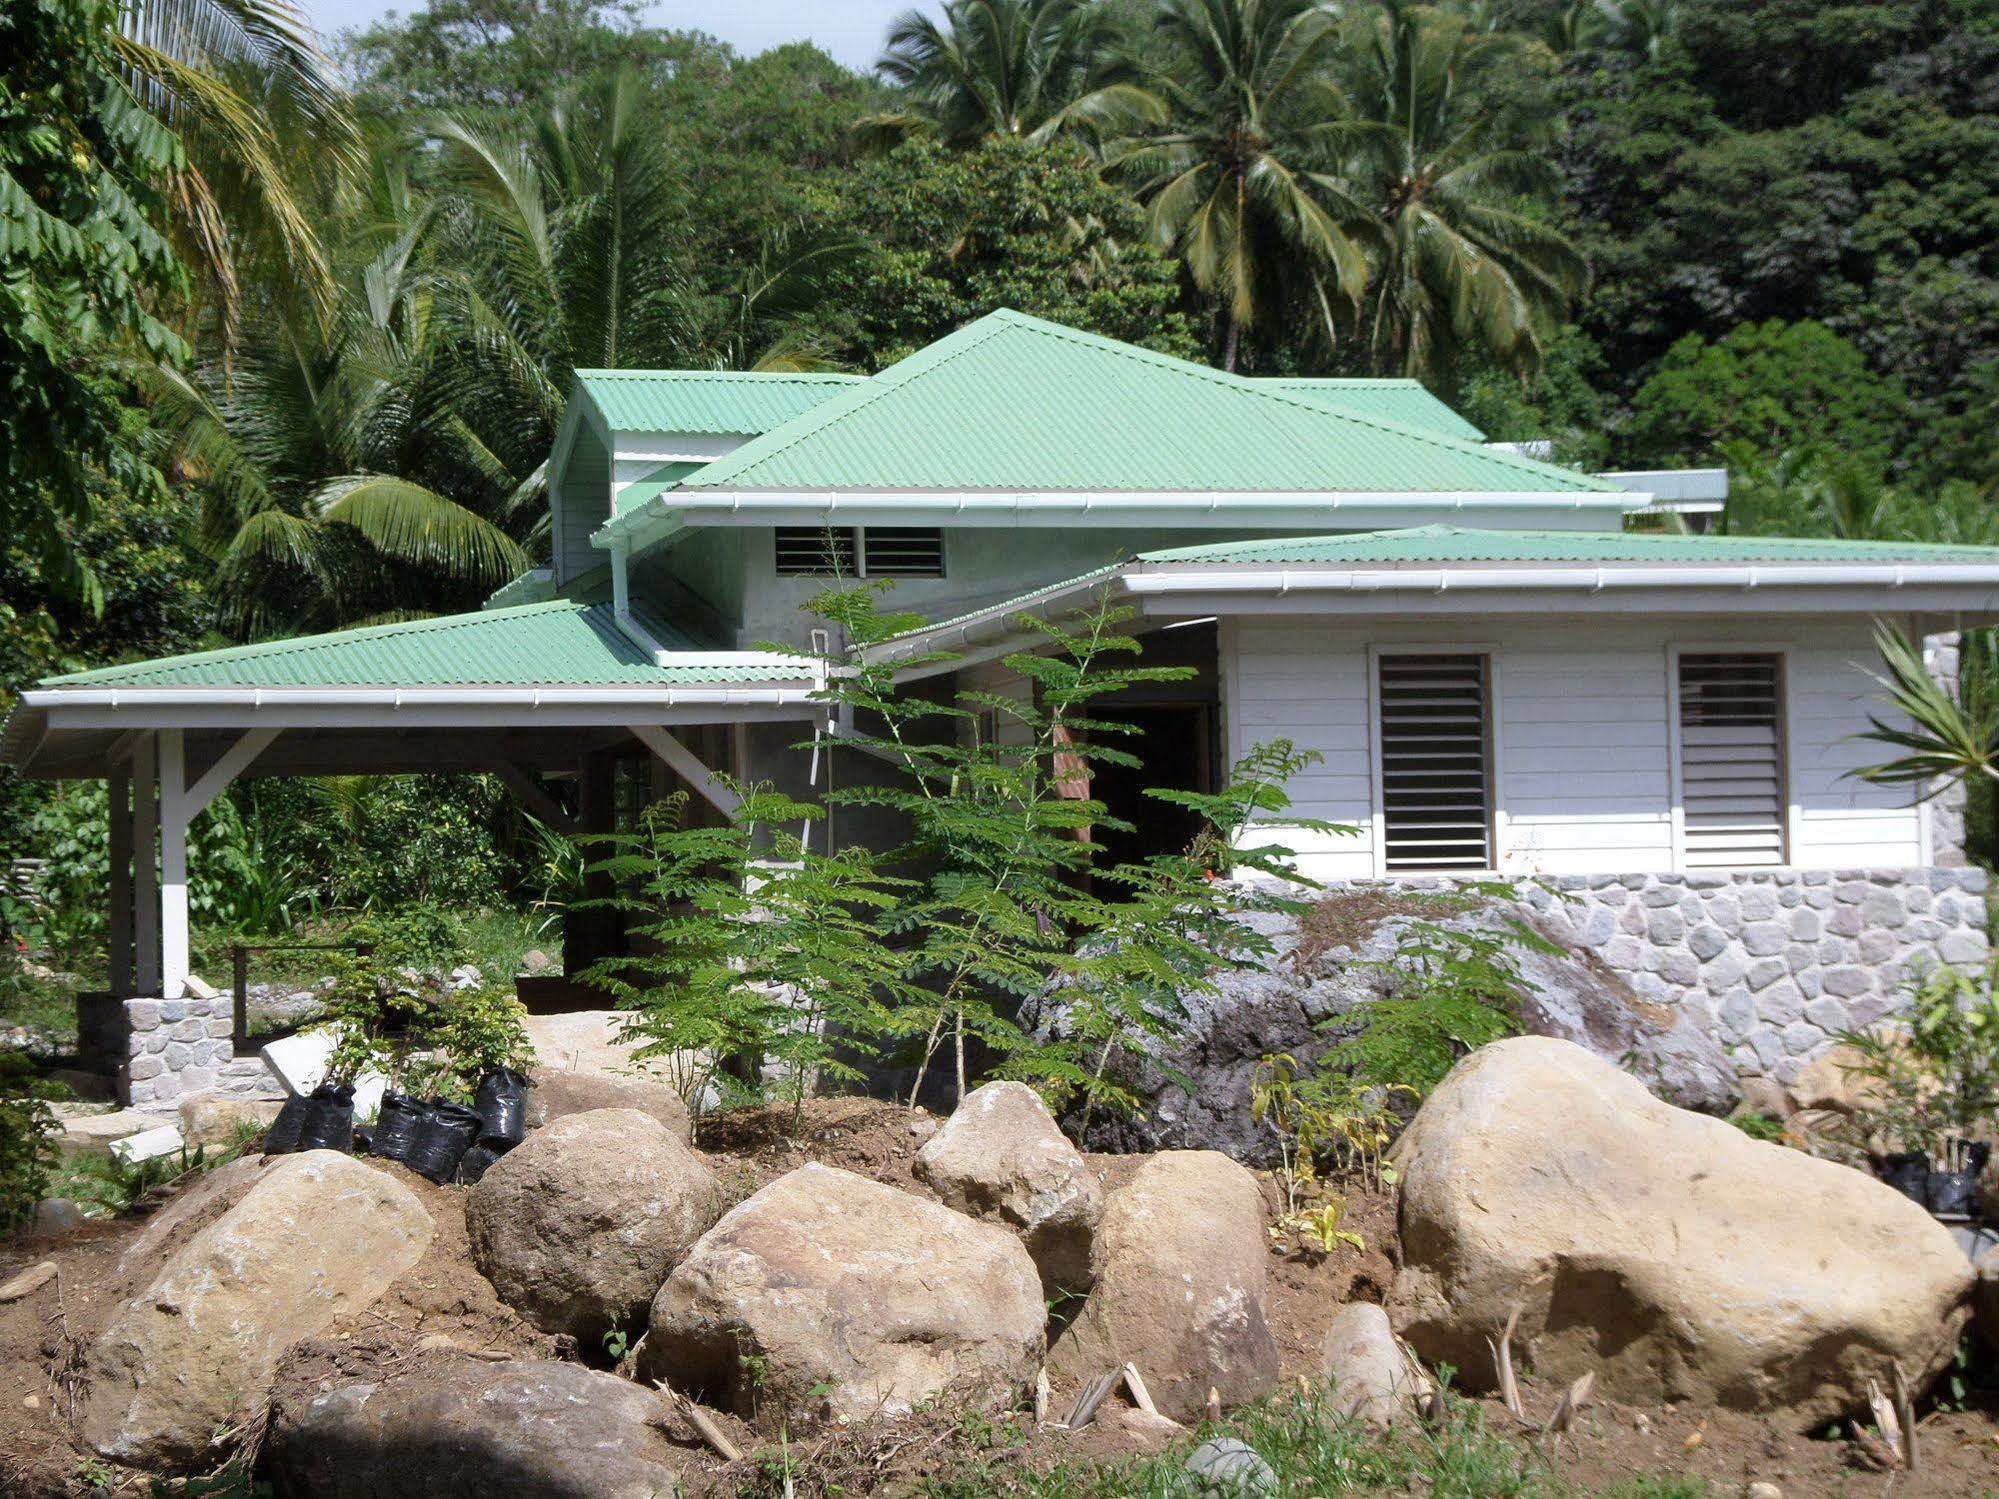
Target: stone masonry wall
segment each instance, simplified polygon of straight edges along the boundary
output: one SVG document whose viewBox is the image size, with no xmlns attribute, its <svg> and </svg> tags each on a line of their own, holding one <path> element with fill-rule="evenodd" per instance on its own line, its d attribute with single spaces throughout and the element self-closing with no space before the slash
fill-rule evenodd
<svg viewBox="0 0 1999 1499">
<path fill-rule="evenodd" d="M 1904 1005 L 1910 976 L 1937 962 L 1974 967 L 1988 956 L 1984 870 L 1959 868 L 1834 871 L 1781 869 L 1556 878 L 1546 887 L 1522 885 L 1522 897 L 1574 945 L 1594 953 L 1644 1000 L 1693 1008 L 1723 1045 L 1742 1076 L 1770 1075 L 1787 1084 L 1843 1029 L 1867 1027 Z"/>
<path fill-rule="evenodd" d="M 126 1057 L 120 1069 L 120 1093 L 132 1107 L 173 1108 L 184 1095 L 215 1088 L 220 1072 L 233 1060 L 233 998 L 226 994 L 212 999 L 130 999 L 123 1003 L 129 1029 Z"/>
</svg>

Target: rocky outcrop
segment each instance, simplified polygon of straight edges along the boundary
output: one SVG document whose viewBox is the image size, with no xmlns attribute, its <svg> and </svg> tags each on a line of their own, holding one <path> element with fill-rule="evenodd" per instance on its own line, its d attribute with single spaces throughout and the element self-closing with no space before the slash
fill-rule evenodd
<svg viewBox="0 0 1999 1499">
<path fill-rule="evenodd" d="M 813 1163 L 786 1174 L 731 1210 L 698 1242 L 660 1288 L 640 1355 L 640 1373 L 766 1425 L 903 1413 L 922 1401 L 948 1396 L 953 1405 L 995 1404 L 1032 1379 L 1044 1351 L 1044 1310 L 1034 1265 L 1015 1236 L 927 1200 L 840 1170 Z"/>
<path fill-rule="evenodd" d="M 1280 1359 L 1264 1313 L 1268 1252 L 1262 1194 L 1252 1173 L 1219 1153 L 1174 1151 L 1154 1156 L 1108 1198 L 1093 1251 L 1094 1289 L 1076 1321 L 1064 1331 L 1049 1354 L 1050 1375 L 1071 1388 L 1128 1361 L 1137 1365 L 1161 1413 L 1185 1422 L 1203 1410 L 1211 1386 L 1230 1407 L 1252 1401 L 1275 1388 Z"/>
<path fill-rule="evenodd" d="M 1001 1223 L 1018 1234 L 1037 1266 L 1046 1295 L 1086 1290 L 1090 1283 L 1090 1245 L 1103 1208 L 1103 1188 L 1081 1154 L 1064 1135 L 1038 1093 L 1020 1082 L 998 1081 L 982 1085 L 967 1096 L 942 1127 L 918 1152 L 913 1171 L 946 1205 L 968 1215 Z"/>
<path fill-rule="evenodd" d="M 466 1196 L 466 1218 L 474 1262 L 508 1305 L 546 1332 L 571 1334 L 588 1346 L 614 1326 L 637 1327 L 670 1268 L 719 1214 L 724 1203 L 719 1182 L 698 1155 L 652 1116 L 632 1109 L 615 1108 L 568 1115 L 534 1132 L 487 1170 Z"/>
<path fill-rule="evenodd" d="M 318 1151 L 283 1158 L 261 1169 L 233 1205 L 174 1250 L 144 1290 L 118 1308 L 88 1353 L 79 1425 L 84 1442 L 101 1455 L 135 1467 L 177 1471 L 205 1463 L 213 1441 L 261 1411 L 280 1356 L 291 1343 L 323 1330 L 337 1315 L 366 1306 L 422 1256 L 433 1235 L 433 1222 L 411 1190 L 382 1171 L 337 1153 Z"/>
<path fill-rule="evenodd" d="M 1321 1347 L 1321 1374 L 1329 1382 L 1331 1408 L 1344 1417 L 1379 1427 L 1388 1427 L 1410 1415 L 1433 1391 L 1426 1377 L 1405 1352 L 1381 1306 L 1357 1302 L 1340 1309 L 1328 1330 Z"/>
<path fill-rule="evenodd" d="M 1215 991 L 1180 994 L 1186 1017 L 1169 1043 L 1151 1042 L 1146 1056 L 1113 1055 L 1112 1070 L 1143 1106 L 1139 1117 L 1099 1116 L 1081 1143 L 1113 1152 L 1210 1147 L 1253 1165 L 1275 1165 L 1276 1142 L 1250 1109 L 1255 1073 L 1263 1057 L 1286 1052 L 1310 1067 L 1352 1032 L 1353 1018 L 1397 982 L 1396 952 L 1413 921 L 1499 932 L 1519 920 L 1552 937 L 1559 931 L 1531 905 L 1451 894 L 1366 887 L 1328 893 L 1303 922 L 1268 912 L 1240 918 L 1269 938 L 1274 950 L 1260 966 L 1214 974 Z M 1513 957 L 1525 983 L 1518 997 L 1525 1029 L 1569 1039 L 1629 1068 L 1657 1094 L 1684 1107 L 1725 1115 L 1739 1099 L 1732 1066 L 1693 1010 L 1646 1002 L 1595 955 L 1572 949 L 1558 956 L 1516 947 Z M 1067 1022 L 1064 1008 L 1045 1001 L 1028 1005 L 1022 1019 L 1040 1035 L 1061 1035 Z"/>
<path fill-rule="evenodd" d="M 673 1087 L 646 1077 L 613 1075 L 605 1072 L 534 1067 L 529 1074 L 531 1086 L 527 1096 L 525 1122 L 531 1130 L 571 1115 L 606 1109 L 634 1109 L 649 1115 L 683 1143 L 692 1140 L 692 1115 Z"/>
<path fill-rule="evenodd" d="M 253 1098 L 210 1092 L 184 1098 L 179 1109 L 180 1129 L 189 1146 L 226 1146 L 245 1136 L 263 1134 L 275 1120 L 282 1105 L 279 1100 Z"/>
<path fill-rule="evenodd" d="M 289 1499 L 493 1499 L 511 1495 L 550 1499 L 653 1499 L 680 1493 L 687 1454 L 673 1446 L 656 1425 L 666 1408 L 659 1395 L 625 1380 L 568 1363 L 529 1361 L 492 1363 L 437 1357 L 391 1382 L 347 1384 L 279 1409 L 270 1435 L 269 1461 L 278 1488 Z"/>
<path fill-rule="evenodd" d="M 1914 1204 L 1864 1173 L 1751 1138 L 1727 1124 L 1663 1104 L 1629 1076 L 1567 1041 L 1528 1037 L 1491 1044 L 1464 1060 L 1426 1102 L 1396 1148 L 1404 1261 L 1388 1305 L 1397 1326 L 1428 1362 L 1452 1364 L 1474 1389 L 1491 1376 L 1485 1339 L 1520 1304 L 1520 1342 L 1536 1374 L 1562 1382 L 1594 1370 L 1600 1392 L 1635 1403 L 1686 1402 L 1768 1414 L 1804 1430 L 1854 1410 L 1892 1359 L 1923 1386 L 1950 1360 L 1967 1315 L 1973 1273 L 1948 1232 Z"/>
</svg>

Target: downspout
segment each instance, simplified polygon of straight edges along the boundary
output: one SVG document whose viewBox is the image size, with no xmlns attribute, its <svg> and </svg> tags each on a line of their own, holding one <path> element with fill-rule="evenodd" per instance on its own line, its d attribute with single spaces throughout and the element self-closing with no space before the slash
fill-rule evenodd
<svg viewBox="0 0 1999 1499">
<path fill-rule="evenodd" d="M 633 616 L 630 604 L 629 571 L 629 540 L 621 535 L 613 538 L 610 547 L 610 558 L 614 622 L 621 633 L 657 661 L 665 654 L 665 647 L 650 634 Z"/>
</svg>

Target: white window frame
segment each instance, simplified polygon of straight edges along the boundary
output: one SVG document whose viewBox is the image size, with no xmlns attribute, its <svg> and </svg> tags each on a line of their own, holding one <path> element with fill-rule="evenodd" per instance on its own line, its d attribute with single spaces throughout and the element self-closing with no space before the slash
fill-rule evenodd
<svg viewBox="0 0 1999 1499">
<path fill-rule="evenodd" d="M 1751 868 L 1796 868 L 1802 819 L 1793 773 L 1793 747 L 1796 737 L 1794 694 L 1791 689 L 1792 644 L 1765 640 L 1709 640 L 1669 641 L 1666 646 L 1666 711 L 1672 871 L 1687 873 L 1681 731 L 1680 664 L 1682 655 L 1725 654 L 1775 655 L 1778 665 L 1779 722 L 1778 771 L 1783 810 L 1781 829 L 1783 843 L 1778 864 Z"/>
<path fill-rule="evenodd" d="M 1503 802 L 1502 652 L 1496 643 L 1487 641 L 1423 642 L 1371 642 L 1366 651 L 1370 801 L 1369 835 L 1371 868 L 1375 879 L 1436 876 L 1482 877 L 1496 875 L 1505 861 L 1506 820 Z M 1491 863 L 1483 870 L 1388 870 L 1386 859 L 1384 757 L 1382 740 L 1380 666 L 1381 658 L 1421 655 L 1479 655 L 1485 657 L 1487 794 L 1490 823 L 1488 852 Z"/>
</svg>

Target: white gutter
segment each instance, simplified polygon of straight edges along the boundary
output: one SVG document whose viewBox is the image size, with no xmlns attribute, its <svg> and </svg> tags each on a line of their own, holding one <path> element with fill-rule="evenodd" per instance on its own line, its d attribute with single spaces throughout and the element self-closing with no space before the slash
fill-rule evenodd
<svg viewBox="0 0 1999 1499">
<path fill-rule="evenodd" d="M 711 523 L 710 516 L 753 517 L 784 513 L 822 519 L 857 518 L 874 512 L 924 516 L 943 525 L 967 516 L 1110 517 L 1121 523 L 1184 523 L 1196 516 L 1218 525 L 1243 523 L 1241 512 L 1299 513 L 1361 508 L 1372 510 L 1415 509 L 1451 513 L 1526 508 L 1563 512 L 1599 510 L 1623 514 L 1647 505 L 1653 496 L 1632 490 L 1428 491 L 1325 491 L 1321 492 L 1223 491 L 1056 491 L 1034 490 L 932 491 L 925 490 L 767 491 L 679 488 L 610 519 L 591 536 L 592 544 L 605 551 L 681 516 L 694 523 Z"/>
<path fill-rule="evenodd" d="M 1999 586 L 1999 564 L 1779 564 L 1663 567 L 1609 566 L 1340 570 L 1284 567 L 1260 571 L 1228 570 L 1131 571 L 1123 576 L 1122 585 L 1134 594 L 1331 591 L 1349 592 L 1553 589 L 1574 588 L 1593 592 L 1632 588 L 1735 588 L 1746 590 L 1803 586 Z"/>
<path fill-rule="evenodd" d="M 20 704 L 42 710 L 71 708 L 140 709 L 151 707 L 385 707 L 393 709 L 445 706 L 549 708 L 641 704 L 667 706 L 743 703 L 792 703 L 806 701 L 819 689 L 817 673 L 766 685 L 574 687 L 570 686 L 505 687 L 187 688 L 132 687 L 35 689 L 21 694 Z M 690 663 L 714 665 L 714 657 L 694 656 Z M 758 655 L 759 664 L 784 663 L 784 659 Z"/>
</svg>

